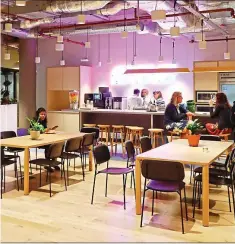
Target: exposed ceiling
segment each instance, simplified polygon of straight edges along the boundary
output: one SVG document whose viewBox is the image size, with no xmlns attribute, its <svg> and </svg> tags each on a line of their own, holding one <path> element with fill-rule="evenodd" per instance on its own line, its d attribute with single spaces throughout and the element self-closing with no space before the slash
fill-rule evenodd
<svg viewBox="0 0 235 244">
<path fill-rule="evenodd" d="M 26 7 L 20 7 L 15 5 L 15 0 L 1 0 L 1 13 L 2 33 L 4 33 L 4 23 L 10 20 L 13 24 L 13 32 L 7 34 L 21 38 L 35 38 L 38 32 L 41 37 L 57 35 L 60 33 L 67 37 L 77 34 L 92 34 L 121 32 L 125 22 L 129 31 L 136 31 L 136 25 L 139 19 L 142 33 L 149 33 L 157 35 L 169 35 L 170 29 L 175 24 L 180 27 L 181 34 L 191 38 L 196 33 L 201 31 L 201 19 L 204 19 L 205 24 L 204 29 L 207 37 L 223 37 L 235 35 L 235 14 L 234 16 L 235 1 L 219 0 L 221 1 L 211 0 L 192 0 L 146 1 L 138 0 L 124 1 L 118 0 L 108 1 L 104 0 L 96 1 L 54 0 L 27 0 Z M 167 15 L 167 19 L 152 23 L 151 19 L 151 11 L 156 9 L 166 10 Z M 77 16 L 81 12 L 86 15 L 86 24 L 77 25 Z M 125 15 L 126 21 L 123 20 Z"/>
</svg>

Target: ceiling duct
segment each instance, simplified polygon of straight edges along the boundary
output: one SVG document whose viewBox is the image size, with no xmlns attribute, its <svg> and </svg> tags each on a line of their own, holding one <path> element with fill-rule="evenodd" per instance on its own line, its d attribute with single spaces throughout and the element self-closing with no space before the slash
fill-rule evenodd
<svg viewBox="0 0 235 244">
<path fill-rule="evenodd" d="M 81 10 L 81 8 L 83 12 L 100 9 L 105 7 L 110 1 L 100 0 L 102 1 L 69 1 L 63 0 L 65 1 L 52 1 L 52 2 L 46 9 L 47 12 L 60 13 L 71 13 L 80 12 Z M 82 9 L 81 6 L 81 2 L 82 4 Z"/>
<path fill-rule="evenodd" d="M 20 26 L 20 28 L 25 29 L 30 29 L 38 26 L 42 24 L 46 24 L 51 23 L 55 20 L 52 18 L 46 18 L 42 19 L 34 21 L 24 20 L 26 21 L 21 21 Z"/>
</svg>

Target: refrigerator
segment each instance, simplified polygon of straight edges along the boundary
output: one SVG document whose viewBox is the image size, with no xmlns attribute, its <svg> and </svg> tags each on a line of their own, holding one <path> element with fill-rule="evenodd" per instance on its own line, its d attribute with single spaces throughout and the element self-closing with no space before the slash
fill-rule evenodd
<svg viewBox="0 0 235 244">
<path fill-rule="evenodd" d="M 229 101 L 230 105 L 233 105 L 233 103 L 235 100 L 235 72 L 231 72 L 227 73 L 220 73 L 220 91 L 226 94 Z"/>
</svg>

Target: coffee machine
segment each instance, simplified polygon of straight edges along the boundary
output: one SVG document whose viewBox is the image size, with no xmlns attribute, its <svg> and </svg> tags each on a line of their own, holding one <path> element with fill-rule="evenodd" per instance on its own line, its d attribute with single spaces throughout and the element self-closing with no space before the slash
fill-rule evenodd
<svg viewBox="0 0 235 244">
<path fill-rule="evenodd" d="M 127 109 L 127 97 L 113 97 L 113 109 L 118 109 L 123 110 Z"/>
</svg>

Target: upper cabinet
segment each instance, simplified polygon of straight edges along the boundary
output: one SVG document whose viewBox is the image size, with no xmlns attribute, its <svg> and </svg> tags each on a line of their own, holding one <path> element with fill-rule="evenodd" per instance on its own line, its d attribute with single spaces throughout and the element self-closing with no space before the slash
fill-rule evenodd
<svg viewBox="0 0 235 244">
<path fill-rule="evenodd" d="M 80 86 L 80 68 L 78 67 L 53 67 L 47 69 L 47 89 L 50 90 L 55 90 L 59 91 L 64 90 L 64 91 L 73 90 L 79 90 Z"/>
</svg>

